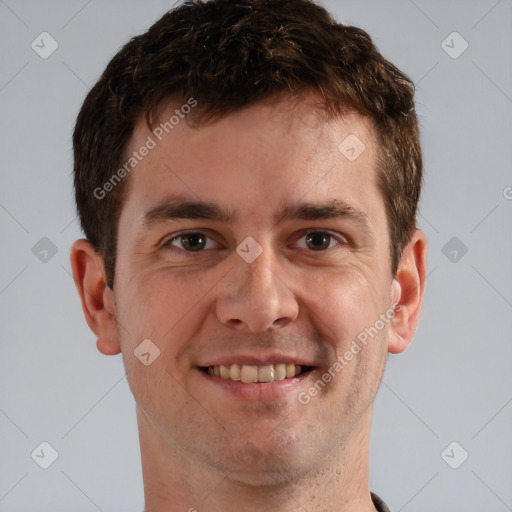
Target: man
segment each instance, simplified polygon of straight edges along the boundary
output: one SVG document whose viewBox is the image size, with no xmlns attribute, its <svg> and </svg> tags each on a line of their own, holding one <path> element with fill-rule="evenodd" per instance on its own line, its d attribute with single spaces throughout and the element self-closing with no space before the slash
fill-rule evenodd
<svg viewBox="0 0 512 512">
<path fill-rule="evenodd" d="M 86 239 L 76 241 L 71 252 L 72 269 L 87 322 L 97 338 L 97 348 L 106 355 L 122 353 L 127 379 L 136 401 L 145 492 L 145 511 L 308 511 L 364 512 L 389 510 L 382 500 L 369 490 L 368 467 L 372 404 L 383 375 L 387 354 L 403 352 L 413 337 L 420 313 L 426 272 L 426 238 L 415 225 L 422 178 L 422 161 L 411 81 L 379 53 L 364 30 L 336 23 L 324 9 L 309 0 L 213 0 L 187 2 L 166 14 L 144 34 L 134 38 L 115 56 L 83 104 L 74 133 L 76 203 Z"/>
</svg>

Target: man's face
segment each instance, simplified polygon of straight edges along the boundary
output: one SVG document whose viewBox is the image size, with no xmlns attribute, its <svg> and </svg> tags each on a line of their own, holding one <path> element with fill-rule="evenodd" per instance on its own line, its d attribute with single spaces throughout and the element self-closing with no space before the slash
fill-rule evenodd
<svg viewBox="0 0 512 512">
<path fill-rule="evenodd" d="M 394 301 L 389 251 L 389 238 L 384 203 L 376 185 L 376 142 L 369 123 L 354 115 L 326 122 L 306 100 L 294 108 L 288 98 L 249 107 L 210 125 L 192 128 L 183 120 L 159 141 L 140 119 L 128 149 L 129 155 L 147 143 L 148 134 L 157 143 L 131 173 L 128 193 L 119 222 L 116 271 L 114 289 L 121 347 L 130 387 L 136 399 L 142 436 L 157 433 L 177 456 L 204 467 L 213 467 L 249 482 L 277 476 L 295 478 L 322 465 L 334 447 L 346 445 L 368 427 L 372 403 L 384 368 L 387 351 L 388 322 L 348 360 L 344 356 L 358 336 L 390 310 Z M 283 365 L 294 363 L 308 370 L 293 378 L 255 383 L 225 379 L 229 370 L 236 380 L 238 363 L 244 380 L 269 379 L 282 377 Z M 161 351 L 152 364 L 144 365 L 133 352 L 147 338 Z M 187 208 L 190 218 L 174 217 L 183 201 L 210 203 L 228 216 L 218 219 L 215 209 Z M 363 146 L 354 146 L 354 134 L 366 147 L 355 161 L 352 156 Z M 169 120 L 179 104 L 161 112 L 161 120 Z M 325 386 L 317 385 L 317 393 L 309 389 L 327 373 Z"/>
</svg>

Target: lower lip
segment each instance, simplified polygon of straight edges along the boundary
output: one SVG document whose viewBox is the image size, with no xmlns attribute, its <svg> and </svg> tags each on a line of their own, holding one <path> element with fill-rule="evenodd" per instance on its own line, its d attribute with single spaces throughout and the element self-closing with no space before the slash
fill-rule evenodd
<svg viewBox="0 0 512 512">
<path fill-rule="evenodd" d="M 304 382 L 312 376 L 314 370 L 303 373 L 296 377 L 264 383 L 244 383 L 240 381 L 235 381 L 211 375 L 201 370 L 197 369 L 199 373 L 208 383 L 217 387 L 224 391 L 229 393 L 240 399 L 250 401 L 271 401 L 276 400 L 292 393 L 299 394 L 300 388 L 304 387 Z"/>
</svg>

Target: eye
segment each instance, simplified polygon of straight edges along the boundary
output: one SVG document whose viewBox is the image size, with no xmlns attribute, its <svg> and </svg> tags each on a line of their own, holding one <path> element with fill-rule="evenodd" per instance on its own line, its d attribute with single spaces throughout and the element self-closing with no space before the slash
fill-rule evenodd
<svg viewBox="0 0 512 512">
<path fill-rule="evenodd" d="M 209 249 L 216 248 L 215 243 L 210 237 L 201 232 L 183 232 L 173 237 L 164 244 L 164 247 L 173 246 L 182 249 L 188 252 L 200 252 L 204 249 Z"/>
<path fill-rule="evenodd" d="M 172 246 L 190 253 L 200 252 L 206 249 L 216 249 L 218 244 L 213 239 L 202 232 L 196 231 L 191 232 L 183 232 L 177 234 L 164 243 L 163 247 L 168 247 Z M 300 248 L 307 249 L 318 252 L 330 249 L 337 244 L 339 245 L 344 242 L 341 238 L 328 232 L 320 231 L 309 231 L 302 235 L 299 240 L 303 240 L 302 244 L 298 242 Z"/>
<path fill-rule="evenodd" d="M 300 237 L 299 241 L 300 240 L 304 239 L 304 243 L 300 248 L 310 249 L 314 251 L 324 251 L 331 248 L 333 242 L 340 244 L 340 240 L 334 235 L 330 233 L 321 231 L 310 231 Z"/>
</svg>

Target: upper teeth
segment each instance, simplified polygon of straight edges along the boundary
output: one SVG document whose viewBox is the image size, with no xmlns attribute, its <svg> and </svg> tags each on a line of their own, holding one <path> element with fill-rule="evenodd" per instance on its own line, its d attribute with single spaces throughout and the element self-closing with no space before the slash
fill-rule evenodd
<svg viewBox="0 0 512 512">
<path fill-rule="evenodd" d="M 279 364 L 259 366 L 232 364 L 230 366 L 218 365 L 208 367 L 208 373 L 222 378 L 246 383 L 267 382 L 271 382 L 277 380 L 282 380 L 286 378 L 292 378 L 301 373 L 302 369 L 301 365 L 292 364 Z"/>
</svg>

